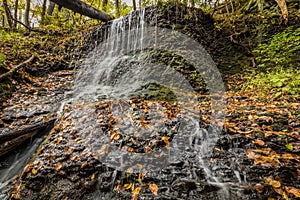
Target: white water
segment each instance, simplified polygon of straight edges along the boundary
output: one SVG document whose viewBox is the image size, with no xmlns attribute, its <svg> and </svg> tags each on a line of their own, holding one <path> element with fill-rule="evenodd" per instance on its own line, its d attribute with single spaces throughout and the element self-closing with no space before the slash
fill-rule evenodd
<svg viewBox="0 0 300 200">
<path fill-rule="evenodd" d="M 75 103 L 80 100 L 96 100 L 103 97 L 110 99 L 126 99 L 138 89 L 142 86 L 150 82 L 157 82 L 172 89 L 178 98 L 184 103 L 180 106 L 190 105 L 190 101 L 195 101 L 196 97 L 188 97 L 187 93 L 193 92 L 193 89 L 186 80 L 182 79 L 181 75 L 162 65 L 156 64 L 150 64 L 146 62 L 148 57 L 143 48 L 154 47 L 159 48 L 157 36 L 158 32 L 157 28 L 152 29 L 147 26 L 145 20 L 145 9 L 137 14 L 130 13 L 127 19 L 129 23 L 126 23 L 124 18 L 113 20 L 107 33 L 107 39 L 99 44 L 87 57 L 80 67 L 76 77 L 72 99 L 68 102 Z M 226 187 L 219 178 L 214 176 L 208 166 L 207 161 L 218 138 L 218 131 L 213 129 L 209 131 L 199 126 L 198 116 L 183 116 L 189 119 L 190 133 L 186 134 L 183 126 L 171 143 L 170 160 L 178 160 L 187 146 L 190 152 L 195 153 L 198 157 L 197 163 L 203 168 L 208 182 L 217 185 L 222 189 L 219 192 L 220 199 L 229 199 L 229 194 Z M 86 135 L 85 142 L 87 147 L 96 148 L 110 141 L 91 134 L 92 135 Z M 112 161 L 121 160 L 119 168 L 124 169 L 129 166 L 124 166 L 122 160 L 126 155 L 120 154 L 118 150 L 111 154 L 106 163 Z M 96 128 L 96 124 L 92 119 L 89 123 L 80 125 L 88 128 L 92 127 Z M 31 149 L 26 154 L 27 158 L 33 153 L 35 149 Z M 198 114 L 197 105 L 191 109 Z M 3 177 L 4 182 L 12 177 Z M 11 174 L 11 168 L 7 170 L 7 174 Z M 149 40 L 149 34 L 155 36 Z M 87 110 L 87 114 L 94 111 Z M 190 177 L 194 180 L 198 177 Z M 136 159 L 140 159 L 139 154 Z M 21 165 L 17 163 L 13 166 Z M 149 167 L 149 169 L 156 170 L 153 168 Z M 168 38 L 169 34 L 164 37 Z M 126 68 L 123 67 L 125 62 Z M 238 173 L 235 174 L 239 177 Z"/>
<path fill-rule="evenodd" d="M 146 65 L 147 55 L 143 53 L 144 45 L 150 47 L 144 43 L 149 42 L 149 34 L 152 35 L 151 39 L 152 43 L 157 41 L 157 28 L 153 29 L 146 26 L 145 17 L 145 10 L 142 10 L 138 16 L 133 17 L 133 13 L 130 13 L 128 19 L 128 27 L 126 30 L 126 23 L 124 18 L 120 18 L 113 21 L 107 35 L 107 39 L 96 47 L 80 67 L 75 83 L 74 97 L 73 101 L 84 99 L 97 99 L 103 96 L 109 99 L 128 99 L 133 92 L 150 81 L 154 81 L 169 87 L 175 87 L 174 91 L 179 99 L 185 101 L 187 100 L 185 94 L 193 91 L 188 82 L 175 72 L 170 73 L 170 69 L 158 64 Z M 215 177 L 209 168 L 207 162 L 203 158 L 209 158 L 212 152 L 214 145 L 218 138 L 218 131 L 213 128 L 209 131 L 199 126 L 199 118 L 192 116 L 185 116 L 190 119 L 189 125 L 194 127 L 188 135 L 182 131 L 177 134 L 171 143 L 170 160 L 178 160 L 183 151 L 188 147 L 198 156 L 198 163 L 204 170 L 208 182 L 221 188 L 219 192 L 220 199 L 229 199 L 229 192 L 225 185 L 220 181 L 218 177 Z M 120 152 L 116 149 L 110 153 L 109 157 L 106 161 L 108 165 L 110 161 L 115 162 L 116 160 L 121 161 L 119 169 L 123 170 L 129 166 L 124 166 L 122 161 L 124 152 Z M 105 139 L 96 140 L 92 135 L 90 139 L 86 138 L 86 142 L 90 145 L 90 141 L 97 142 L 97 145 L 104 143 L 110 139 Z M 129 65 L 123 70 L 127 71 L 122 71 L 122 63 Z M 162 80 L 156 75 L 160 75 L 167 74 L 168 77 L 164 76 Z M 196 114 L 199 111 L 194 110 Z M 153 167 L 149 170 L 155 170 Z M 183 94 L 179 95 L 183 90 Z M 197 177 L 192 178 L 197 179 Z"/>
<path fill-rule="evenodd" d="M 13 178 L 19 174 L 27 163 L 32 155 L 33 155 L 43 140 L 42 138 L 37 138 L 33 141 L 30 141 L 27 147 L 18 151 L 21 151 L 12 156 L 8 159 L 8 164 L 9 166 L 0 170 L 0 199 L 3 200 L 6 198 L 6 193 L 10 188 L 10 184 Z"/>
</svg>

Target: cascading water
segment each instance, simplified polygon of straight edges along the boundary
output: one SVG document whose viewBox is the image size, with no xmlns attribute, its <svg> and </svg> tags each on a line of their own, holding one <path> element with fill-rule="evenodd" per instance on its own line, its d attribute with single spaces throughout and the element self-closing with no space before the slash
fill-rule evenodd
<svg viewBox="0 0 300 200">
<path fill-rule="evenodd" d="M 67 139 L 67 148 L 76 149 L 80 145 L 85 148 L 81 154 L 87 155 L 97 159 L 109 169 L 114 168 L 113 182 L 119 172 L 124 173 L 135 166 L 142 166 L 147 172 L 148 179 L 153 180 L 165 181 L 175 191 L 173 196 L 162 196 L 170 199 L 176 195 L 180 196 L 180 190 L 187 184 L 196 191 L 195 196 L 204 198 L 217 199 L 234 199 L 230 195 L 226 185 L 210 170 L 209 163 L 210 157 L 221 130 L 216 124 L 222 122 L 223 113 L 222 95 L 221 78 L 214 66 L 213 62 L 205 50 L 196 42 L 187 36 L 172 30 L 149 25 L 146 10 L 132 12 L 128 15 L 110 22 L 105 30 L 100 35 L 105 37 L 95 41 L 95 48 L 87 55 L 85 60 L 78 68 L 71 97 L 64 102 L 60 113 L 62 124 L 66 124 L 65 129 L 71 128 L 72 135 L 64 135 Z M 152 58 L 159 51 L 169 53 L 174 56 L 180 56 L 196 67 L 193 69 L 201 74 L 209 89 L 212 97 L 211 113 L 214 123 L 207 127 L 201 126 L 200 114 L 198 107 L 198 98 L 189 82 L 183 74 L 168 65 Z M 174 95 L 175 103 L 171 105 L 166 103 L 162 100 L 131 100 L 135 97 L 148 98 L 147 94 L 143 94 L 145 88 L 149 88 L 153 86 L 162 86 L 170 91 L 170 94 Z M 92 195 L 92 199 L 101 199 L 105 196 L 101 191 L 96 189 Z M 149 146 L 156 142 L 151 151 L 146 151 Z M 127 143 L 137 147 L 138 151 L 134 151 Z M 133 173 L 139 174 L 140 169 L 134 168 Z M 109 130 L 103 130 L 106 122 Z M 205 192 L 212 192 L 211 196 L 206 196 Z M 239 172 L 235 173 L 241 183 Z M 171 107 L 175 113 L 167 112 Z M 175 189 L 179 185 L 179 194 Z M 133 138 L 137 140 L 127 142 Z M 175 62 L 173 58 L 167 58 Z M 121 137 L 120 142 L 116 138 Z M 140 108 L 135 107 L 140 104 Z M 66 144 L 62 148 L 66 148 Z"/>
<path fill-rule="evenodd" d="M 172 163 L 182 159 L 182 156 L 189 154 L 197 155 L 197 163 L 202 167 L 208 182 L 222 189 L 219 191 L 220 199 L 227 199 L 229 196 L 227 189 L 210 170 L 206 162 L 210 156 L 212 149 L 218 138 L 218 129 L 213 127 L 209 130 L 200 127 L 197 106 L 191 104 L 197 100 L 195 96 L 187 98 L 187 94 L 194 93 L 193 89 L 180 73 L 173 70 L 166 66 L 149 62 L 149 49 L 156 49 L 160 47 L 167 50 L 170 43 L 167 38 L 174 33 L 169 30 L 160 30 L 158 34 L 158 28 L 146 26 L 145 17 L 145 10 L 141 10 L 143 11 L 130 13 L 127 18 L 120 18 L 112 21 L 106 33 L 107 37 L 104 41 L 97 45 L 93 51 L 89 53 L 86 60 L 81 64 L 76 78 L 73 101 L 83 100 L 85 102 L 93 102 L 99 99 L 128 99 L 137 91 L 142 87 L 153 82 L 163 85 L 171 89 L 179 100 L 179 104 L 184 108 L 193 110 L 196 115 L 192 116 L 183 112 L 181 118 L 185 119 L 185 125 L 181 127 L 173 139 L 169 150 L 168 161 Z M 112 148 L 104 161 L 102 158 L 101 162 L 124 171 L 132 164 L 141 162 L 147 170 L 155 172 L 165 166 L 155 166 L 153 158 L 145 159 L 149 155 L 135 155 L 124 165 L 124 157 L 128 157 L 127 153 L 121 152 L 119 147 Z M 92 151 L 96 152 L 105 145 L 109 145 L 110 138 L 98 138 L 93 134 L 87 134 L 85 137 L 85 143 Z M 114 110 L 114 115 L 119 115 L 119 118 L 125 118 L 126 112 L 129 108 L 119 103 L 121 109 Z M 91 120 L 85 128 L 97 129 L 97 125 Z M 172 43 L 173 52 L 178 53 L 182 47 L 179 47 Z M 202 65 L 206 65 L 212 61 L 207 61 L 206 58 L 201 58 Z M 165 38 L 158 45 L 158 38 Z M 119 129 L 124 124 L 120 123 L 116 125 Z M 199 179 L 196 177 L 188 177 L 194 180 Z M 201 55 L 205 51 L 201 49 Z M 169 44 L 165 45 L 164 41 Z"/>
</svg>

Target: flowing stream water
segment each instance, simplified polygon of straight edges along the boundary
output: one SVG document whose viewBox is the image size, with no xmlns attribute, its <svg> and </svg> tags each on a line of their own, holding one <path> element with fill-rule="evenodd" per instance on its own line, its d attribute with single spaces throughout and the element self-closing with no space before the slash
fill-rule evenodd
<svg viewBox="0 0 300 200">
<path fill-rule="evenodd" d="M 128 16 L 117 19 L 109 23 L 108 27 L 102 35 L 107 35 L 103 41 L 95 41 L 95 47 L 86 57 L 83 63 L 78 66 L 78 71 L 76 75 L 73 91 L 67 95 L 67 99 L 62 104 L 59 114 L 63 114 L 66 105 L 89 104 L 105 99 L 119 102 L 113 114 L 125 119 L 130 106 L 122 103 L 138 93 L 142 95 L 142 88 L 149 84 L 158 84 L 170 89 L 175 94 L 178 105 L 184 110 L 176 120 L 179 125 L 177 133 L 174 135 L 164 161 L 157 160 L 151 155 L 142 154 L 130 155 L 126 152 L 120 151 L 120 147 L 111 145 L 109 136 L 100 137 L 94 134 L 99 128 L 96 123 L 96 119 L 91 119 L 81 123 L 80 118 L 95 111 L 89 107 L 83 111 L 81 106 L 79 110 L 73 110 L 75 123 L 78 123 L 79 130 L 94 130 L 86 134 L 83 143 L 88 150 L 95 154 L 105 145 L 110 145 L 111 149 L 105 158 L 99 159 L 103 163 L 118 170 L 123 171 L 136 163 L 142 163 L 147 171 L 157 174 L 169 164 L 180 160 L 184 160 L 184 156 L 194 156 L 194 164 L 203 169 L 206 182 L 219 188 L 215 194 L 215 199 L 234 199 L 230 195 L 226 184 L 221 181 L 211 170 L 209 166 L 209 159 L 220 132 L 220 128 L 212 125 L 208 128 L 201 127 L 200 115 L 197 105 L 197 97 L 192 86 L 179 72 L 167 66 L 150 59 L 149 52 L 164 49 L 183 56 L 189 55 L 186 59 L 193 63 L 195 60 L 191 59 L 189 48 L 201 56 L 196 56 L 206 68 L 200 70 L 210 73 L 215 72 L 208 67 L 214 63 L 203 48 L 187 42 L 186 46 L 181 46 L 176 42 L 184 38 L 171 30 L 161 29 L 155 26 L 149 26 L 146 20 L 145 9 L 141 11 L 131 12 Z M 0 182 L 4 184 L 20 171 L 20 166 L 24 166 L 29 156 L 33 154 L 37 145 L 41 142 L 39 138 L 33 147 L 24 151 L 26 159 L 21 163 L 18 161 L 21 155 L 17 155 L 15 164 L 3 173 L 8 175 L 1 177 Z M 212 85 L 213 76 L 203 74 L 204 78 L 213 93 L 220 87 Z M 212 109 L 216 120 L 220 119 L 222 108 L 215 105 Z M 191 174 L 187 179 L 201 182 L 197 174 Z M 130 123 L 124 120 L 116 124 L 119 128 Z M 157 111 L 165 112 L 160 104 L 155 104 Z M 101 195 L 98 191 L 94 194 L 93 199 L 101 199 Z M 240 182 L 242 181 L 238 171 L 234 172 Z M 153 117 L 150 121 L 154 124 L 156 119 Z M 167 128 L 162 123 L 161 127 L 156 128 Z M 137 126 L 134 130 L 140 130 Z M 128 131 L 124 127 L 122 131 Z M 17 172 L 12 172 L 14 168 Z"/>
</svg>

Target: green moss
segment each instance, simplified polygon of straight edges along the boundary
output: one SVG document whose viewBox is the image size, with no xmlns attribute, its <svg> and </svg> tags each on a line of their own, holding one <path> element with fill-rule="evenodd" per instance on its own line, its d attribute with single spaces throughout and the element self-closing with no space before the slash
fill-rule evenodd
<svg viewBox="0 0 300 200">
<path fill-rule="evenodd" d="M 157 100 L 166 101 L 170 103 L 173 103 L 177 101 L 177 97 L 176 96 L 170 89 L 162 85 L 160 85 L 156 83 L 149 83 L 136 90 L 135 93 L 130 96 L 131 99 L 138 98 L 142 98 L 146 100 Z"/>
</svg>

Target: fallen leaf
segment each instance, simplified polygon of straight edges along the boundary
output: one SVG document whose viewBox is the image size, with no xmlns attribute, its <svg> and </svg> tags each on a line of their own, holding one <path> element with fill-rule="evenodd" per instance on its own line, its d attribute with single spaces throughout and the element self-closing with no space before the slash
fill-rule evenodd
<svg viewBox="0 0 300 200">
<path fill-rule="evenodd" d="M 256 183 L 254 187 L 258 193 L 262 193 L 264 189 L 264 186 L 262 184 L 258 183 L 257 184 Z"/>
<path fill-rule="evenodd" d="M 293 188 L 295 187 L 287 186 L 289 187 L 285 187 L 286 192 L 294 195 L 295 197 L 300 198 L 300 193 L 299 189 Z"/>
<path fill-rule="evenodd" d="M 37 170 L 33 168 L 31 171 L 32 174 L 35 175 L 36 175 L 38 171 Z"/>
<path fill-rule="evenodd" d="M 88 162 L 87 164 L 87 161 L 83 163 L 80 168 L 82 169 L 83 168 L 86 166 L 87 166 Z"/>
<path fill-rule="evenodd" d="M 265 144 L 266 143 L 262 140 L 256 139 L 253 141 L 260 146 L 264 146 Z"/>
<path fill-rule="evenodd" d="M 271 177 L 267 177 L 264 179 L 265 183 L 268 183 L 266 184 L 270 185 L 274 188 L 280 188 L 281 187 L 281 183 L 279 181 L 275 180 Z"/>
<path fill-rule="evenodd" d="M 166 145 L 167 148 L 171 147 L 170 146 L 169 138 L 167 136 L 163 136 L 162 139 Z"/>
<path fill-rule="evenodd" d="M 59 162 L 58 162 L 55 167 L 56 171 L 58 171 L 62 168 L 62 164 Z"/>
<path fill-rule="evenodd" d="M 94 172 L 91 176 L 91 180 L 94 180 L 95 178 L 95 174 Z"/>
<path fill-rule="evenodd" d="M 126 183 L 128 184 L 124 184 L 123 188 L 124 186 L 124 189 L 128 189 L 127 190 L 132 188 L 133 186 L 134 188 L 134 184 L 132 183 Z"/>
<path fill-rule="evenodd" d="M 141 189 L 141 187 L 136 187 L 132 192 L 132 200 L 137 200 L 138 198 L 139 193 Z"/>
<path fill-rule="evenodd" d="M 158 194 L 158 186 L 157 185 L 153 183 L 154 184 L 148 184 L 148 186 L 150 190 L 153 194 L 157 196 Z"/>
</svg>

